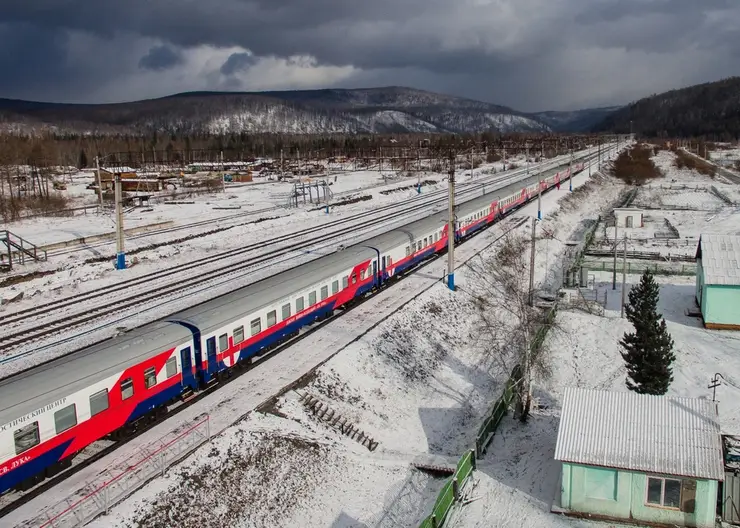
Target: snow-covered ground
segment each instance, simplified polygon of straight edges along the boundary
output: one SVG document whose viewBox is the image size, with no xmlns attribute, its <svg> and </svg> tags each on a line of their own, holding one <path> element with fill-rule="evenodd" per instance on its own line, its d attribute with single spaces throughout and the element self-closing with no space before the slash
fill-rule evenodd
<svg viewBox="0 0 740 528">
<path fill-rule="evenodd" d="M 410 463 L 417 457 L 432 454 L 453 462 L 471 444 L 482 415 L 500 390 L 501 375 L 480 347 L 474 345 L 472 308 L 466 290 L 472 283 L 466 267 L 458 270 L 458 293 L 449 292 L 440 281 L 447 259 L 440 259 L 350 312 L 169 420 L 122 447 L 115 456 L 135 460 L 139 447 L 209 411 L 216 438 L 162 478 L 155 480 L 93 526 L 160 526 L 191 522 L 201 526 L 220 526 L 226 518 L 233 526 L 411 526 L 427 514 L 442 483 L 411 468 Z M 587 172 L 574 178 L 575 193 L 569 194 L 566 187 L 542 197 L 544 216 L 537 233 L 546 237 L 537 246 L 537 282 L 562 274 L 558 260 L 566 241 L 582 235 L 587 219 L 593 219 L 618 196 L 623 186 L 610 178 L 595 176 L 589 186 Z M 312 394 L 351 421 L 380 444 L 373 452 L 315 420 L 299 402 L 299 394 Z M 456 252 L 458 264 L 489 248 L 501 234 L 502 223 L 464 244 Z M 65 497 L 64 489 L 55 489 L 11 514 L 10 521 L 18 521 Z M 107 462 L 102 459 L 64 482 L 67 493 L 85 485 Z M 249 412 L 323 360 L 324 364 L 300 384 L 263 409 L 263 413 Z M 248 490 L 249 502 L 232 496 L 233 489 Z M 537 205 L 524 207 L 516 216 L 536 215 Z M 232 426 L 235 418 L 246 414 L 245 418 Z"/>
<path fill-rule="evenodd" d="M 378 234 L 430 214 L 428 204 L 437 203 L 442 209 L 446 204 L 446 181 L 441 181 L 442 191 L 435 191 L 433 187 L 419 195 L 412 189 L 386 195 L 377 194 L 400 215 L 391 216 L 389 211 L 378 211 L 379 222 L 359 230 L 346 225 L 334 229 L 340 233 L 330 239 L 257 265 L 246 266 L 245 251 L 249 250 L 249 259 L 257 257 L 262 250 L 251 253 L 254 244 L 278 235 L 294 232 L 301 228 L 310 230 L 310 236 L 316 236 L 333 220 L 351 219 L 353 213 L 370 214 L 375 212 L 352 209 L 354 205 L 339 208 L 331 215 L 303 209 L 274 223 L 266 222 L 241 226 L 216 236 L 197 238 L 140 252 L 136 255 L 137 264 L 122 272 L 113 270 L 109 262 L 73 262 L 51 274 L 45 275 L 0 289 L 2 298 L 21 298 L 2 307 L 5 316 L 44 303 L 59 303 L 72 293 L 79 294 L 126 280 L 132 287 L 106 296 L 106 300 L 113 301 L 113 296 L 134 295 L 132 279 L 161 270 L 164 262 L 168 268 L 180 264 L 191 263 L 200 257 L 217 256 L 227 251 L 239 249 L 239 253 L 221 257 L 210 263 L 167 280 L 193 275 L 202 276 L 212 268 L 229 267 L 228 275 L 223 272 L 214 275 L 208 283 L 198 284 L 184 292 L 178 291 L 149 302 L 101 317 L 92 322 L 32 340 L 25 340 L 13 347 L 8 346 L 0 358 L 0 376 L 4 376 L 112 336 L 122 327 L 134 328 L 165 312 L 170 313 L 227 292 L 334 250 L 337 245 L 351 243 L 358 238 Z M 481 183 L 490 184 L 489 191 L 508 185 L 515 179 L 525 177 L 524 170 L 492 173 L 492 167 L 485 167 L 471 178 L 469 170 L 458 179 L 459 197 L 464 200 L 479 195 Z M 5 333 L 22 331 L 26 326 L 33 327 L 42 320 L 28 318 L 24 322 L 3 325 Z M 79 304 L 43 316 L 56 318 L 77 313 Z M 296 243 L 295 238 L 281 243 L 280 248 Z M 143 295 L 149 287 L 148 283 L 137 286 Z M 277 249 L 278 245 L 273 244 L 267 250 Z M 555 165 L 548 161 L 545 166 Z"/>
<path fill-rule="evenodd" d="M 554 516 L 549 510 L 553 499 L 559 491 L 559 465 L 553 458 L 563 392 L 566 387 L 575 387 L 625 391 L 625 369 L 617 341 L 632 328 L 628 321 L 620 318 L 621 281 L 612 293 L 609 274 L 598 276 L 596 287 L 601 293 L 608 292 L 606 310 L 603 316 L 593 315 L 580 311 L 559 311 L 556 321 L 559 328 L 547 335 L 545 346 L 554 366 L 552 379 L 541 382 L 534 392 L 542 408 L 536 409 L 528 423 L 523 425 L 509 417 L 505 418 L 479 471 L 474 476 L 475 494 L 479 499 L 464 507 L 453 525 L 463 528 L 539 526 L 546 527 L 577 526 L 605 526 L 609 525 Z M 716 390 L 723 434 L 740 434 L 740 333 L 704 330 L 697 319 L 684 315 L 687 308 L 694 312 L 694 279 L 690 277 L 656 277 L 661 286 L 659 309 L 665 318 L 675 344 L 674 380 L 668 394 L 681 397 L 712 398 L 712 390 L 707 388 L 716 371 L 726 377 L 723 385 Z M 639 281 L 640 277 L 631 275 L 627 277 L 627 289 Z"/>
<path fill-rule="evenodd" d="M 620 239 L 626 234 L 628 238 L 627 251 L 657 253 L 666 259 L 677 256 L 695 257 L 699 237 L 702 233 L 715 234 L 740 234 L 740 215 L 735 204 L 731 205 L 713 192 L 713 187 L 733 203 L 740 203 L 740 190 L 737 185 L 725 182 L 722 178 L 712 178 L 700 174 L 693 170 L 675 168 L 675 154 L 665 150 L 660 152 L 653 159 L 665 176 L 639 188 L 632 207 L 644 207 L 644 227 L 617 228 L 617 235 Z M 615 228 L 602 224 L 596 234 L 595 246 L 603 249 L 613 246 Z M 670 225 L 678 231 L 678 238 L 664 238 L 660 236 L 669 233 Z"/>
</svg>

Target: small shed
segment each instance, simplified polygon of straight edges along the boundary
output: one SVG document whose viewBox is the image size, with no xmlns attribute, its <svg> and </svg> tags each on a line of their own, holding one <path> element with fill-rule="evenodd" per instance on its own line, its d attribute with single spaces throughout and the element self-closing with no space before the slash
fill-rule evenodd
<svg viewBox="0 0 740 528">
<path fill-rule="evenodd" d="M 629 392 L 616 392 L 569 388 L 565 392 L 554 458 L 562 463 L 561 484 L 558 504 L 553 504 L 553 511 L 575 516 L 611 520 L 632 520 L 649 524 L 677 526 L 715 527 L 719 484 L 724 478 L 723 450 L 716 403 L 708 400 L 646 395 Z"/>
<path fill-rule="evenodd" d="M 740 237 L 729 235 L 704 234 L 700 236 L 696 257 L 696 301 L 701 310 L 705 327 L 711 329 L 740 330 Z"/>
<path fill-rule="evenodd" d="M 644 226 L 643 218 L 644 214 L 643 210 L 636 208 L 616 208 L 614 211 L 617 227 L 626 228 L 640 228 Z"/>
</svg>

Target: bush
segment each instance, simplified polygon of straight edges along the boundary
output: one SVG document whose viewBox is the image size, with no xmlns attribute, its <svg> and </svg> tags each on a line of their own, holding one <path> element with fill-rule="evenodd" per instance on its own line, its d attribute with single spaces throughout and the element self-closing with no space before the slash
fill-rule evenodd
<svg viewBox="0 0 740 528">
<path fill-rule="evenodd" d="M 62 194 L 56 193 L 50 193 L 49 196 L 10 196 L 4 194 L 0 195 L 0 215 L 5 223 L 21 219 L 25 213 L 36 215 L 42 214 L 67 215 L 72 214 L 68 210 L 70 206 L 68 198 Z"/>
<path fill-rule="evenodd" d="M 710 164 L 695 157 L 682 150 L 675 150 L 676 158 L 674 163 L 677 168 L 684 169 L 694 170 L 704 175 L 714 178 L 716 174 L 716 168 Z"/>
<path fill-rule="evenodd" d="M 651 159 L 653 152 L 653 147 L 643 144 L 639 144 L 622 153 L 615 161 L 613 170 L 614 176 L 624 181 L 630 185 L 641 185 L 648 180 L 661 177 L 663 176 L 661 172 L 655 165 Z"/>
</svg>

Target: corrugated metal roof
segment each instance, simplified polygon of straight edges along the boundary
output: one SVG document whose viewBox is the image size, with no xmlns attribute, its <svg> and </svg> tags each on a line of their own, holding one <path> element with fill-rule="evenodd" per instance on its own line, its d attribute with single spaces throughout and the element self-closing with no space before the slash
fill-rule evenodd
<svg viewBox="0 0 740 528">
<path fill-rule="evenodd" d="M 629 392 L 616 392 L 569 388 L 565 392 L 554 459 L 559 461 L 721 481 L 724 477 L 722 445 L 716 403 L 708 400 L 645 395 Z"/>
<path fill-rule="evenodd" d="M 700 236 L 699 249 L 702 267 L 704 271 L 704 285 L 740 285 L 740 237 L 729 235 L 704 234 Z"/>
</svg>

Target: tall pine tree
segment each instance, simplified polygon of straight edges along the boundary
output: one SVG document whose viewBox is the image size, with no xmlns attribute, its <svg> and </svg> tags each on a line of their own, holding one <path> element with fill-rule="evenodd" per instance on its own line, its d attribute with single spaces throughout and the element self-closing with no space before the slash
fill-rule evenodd
<svg viewBox="0 0 740 528">
<path fill-rule="evenodd" d="M 675 360 L 673 352 L 673 340 L 668 332 L 665 320 L 657 312 L 659 297 L 659 287 L 650 271 L 648 269 L 643 275 L 639 284 L 632 288 L 629 293 L 629 302 L 625 307 L 626 318 L 633 324 L 635 331 L 631 333 L 625 333 L 623 338 L 619 343 L 623 348 L 622 356 L 626 364 L 628 374 L 626 385 L 630 390 L 643 394 L 662 395 L 666 393 L 673 379 L 672 364 Z"/>
</svg>

